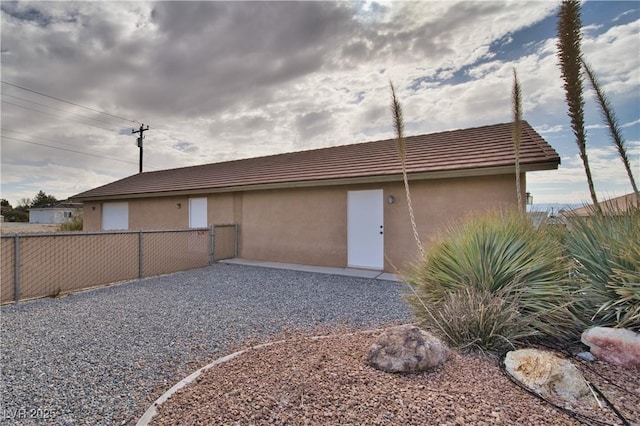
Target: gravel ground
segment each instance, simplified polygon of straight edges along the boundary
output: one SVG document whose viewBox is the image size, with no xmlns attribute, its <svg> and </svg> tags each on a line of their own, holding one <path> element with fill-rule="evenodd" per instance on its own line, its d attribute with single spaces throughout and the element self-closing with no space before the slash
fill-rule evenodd
<svg viewBox="0 0 640 426">
<path fill-rule="evenodd" d="M 0 393 L 2 401 L 0 422 L 11 424 L 97 425 L 134 424 L 151 402 L 176 382 L 198 368 L 253 339 L 265 339 L 285 330 L 308 330 L 324 326 L 336 328 L 369 327 L 409 321 L 411 316 L 401 297 L 404 290 L 402 283 L 273 269 L 221 264 L 212 267 L 142 280 L 54 299 L 42 299 L 1 308 L 1 369 Z"/>
<path fill-rule="evenodd" d="M 31 233 L 58 232 L 59 224 L 33 224 L 26 222 L 0 222 L 0 233 L 5 234 L 20 234 Z"/>
<path fill-rule="evenodd" d="M 417 374 L 392 374 L 381 372 L 367 365 L 366 358 L 369 348 L 379 333 L 358 333 L 351 335 L 328 336 L 318 340 L 299 334 L 284 336 L 285 342 L 258 349 L 252 349 L 225 363 L 214 366 L 198 377 L 195 382 L 179 391 L 160 406 L 151 426 L 196 425 L 412 425 L 574 425 L 587 424 L 618 425 L 622 423 L 608 407 L 589 409 L 577 406 L 571 409 L 591 418 L 583 418 L 583 423 L 514 385 L 500 370 L 496 359 L 479 356 L 454 354 L 450 360 L 434 371 Z M 590 363 L 573 360 L 587 379 L 598 387 L 634 426 L 640 422 L 640 379 L 638 371 L 620 369 L 600 362 Z"/>
</svg>

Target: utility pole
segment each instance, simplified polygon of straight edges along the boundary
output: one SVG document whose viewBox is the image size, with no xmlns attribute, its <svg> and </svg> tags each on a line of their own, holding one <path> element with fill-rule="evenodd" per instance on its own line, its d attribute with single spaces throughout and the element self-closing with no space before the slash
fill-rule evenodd
<svg viewBox="0 0 640 426">
<path fill-rule="evenodd" d="M 140 133 L 140 135 L 137 140 L 137 145 L 139 148 L 139 173 L 142 173 L 143 169 L 143 140 L 144 138 L 143 133 L 148 130 L 149 130 L 149 126 L 147 125 L 145 129 L 143 124 L 142 123 L 139 129 L 140 130 L 136 130 L 132 129 L 132 134 L 139 133 Z"/>
</svg>

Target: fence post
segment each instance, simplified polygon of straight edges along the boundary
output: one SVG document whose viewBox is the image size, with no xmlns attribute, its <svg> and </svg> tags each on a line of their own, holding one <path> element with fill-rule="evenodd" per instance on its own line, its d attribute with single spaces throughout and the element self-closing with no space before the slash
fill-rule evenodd
<svg viewBox="0 0 640 426">
<path fill-rule="evenodd" d="M 215 225 L 211 223 L 209 230 L 209 265 L 213 265 L 215 262 Z"/>
<path fill-rule="evenodd" d="M 20 243 L 19 236 L 17 233 L 14 237 L 14 298 L 15 304 L 18 304 L 20 297 Z"/>
<path fill-rule="evenodd" d="M 142 230 L 139 230 L 138 245 L 138 251 L 139 275 L 139 279 L 143 278 L 143 235 Z"/>
<path fill-rule="evenodd" d="M 234 224 L 234 257 L 237 258 L 238 256 L 238 250 L 239 246 L 238 237 L 238 223 Z"/>
</svg>

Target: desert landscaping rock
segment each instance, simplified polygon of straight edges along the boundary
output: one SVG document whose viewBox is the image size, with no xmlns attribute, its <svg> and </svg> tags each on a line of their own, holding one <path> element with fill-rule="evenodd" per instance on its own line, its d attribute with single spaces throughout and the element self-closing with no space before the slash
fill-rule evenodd
<svg viewBox="0 0 640 426">
<path fill-rule="evenodd" d="M 590 351 L 597 357 L 613 364 L 627 368 L 640 369 L 640 334 L 628 329 L 603 327 L 594 327 L 587 330 L 583 333 L 581 338 L 582 342 L 590 347 Z"/>
<path fill-rule="evenodd" d="M 514 377 L 535 393 L 550 399 L 561 399 L 573 406 L 581 405 L 594 407 L 597 403 L 588 387 L 584 378 L 576 366 L 569 361 L 547 351 L 535 349 L 522 349 L 508 352 L 504 360 L 506 370 Z"/>
<path fill-rule="evenodd" d="M 133 282 L 75 294 L 56 299 L 44 299 L 2 307 L 0 337 L 2 343 L 0 392 L 2 424 L 105 425 L 134 424 L 151 402 L 179 380 L 215 359 L 230 353 L 250 339 L 263 339 L 285 330 L 307 331 L 320 327 L 336 328 L 371 327 L 411 321 L 410 313 L 402 298 L 404 284 L 385 281 L 243 266 L 219 264 L 211 267 Z M 11 417 L 21 410 L 41 414 L 40 419 Z"/>
<path fill-rule="evenodd" d="M 577 354 L 576 353 L 576 357 L 589 362 L 593 362 L 597 359 L 596 358 L 591 352 L 584 351 L 586 352 L 581 352 Z"/>
<path fill-rule="evenodd" d="M 373 367 L 383 371 L 394 373 L 412 373 L 431 370 L 443 364 L 450 356 L 450 351 L 440 340 L 431 334 L 412 325 L 404 325 L 391 328 L 381 334 L 369 350 L 368 362 Z"/>
<path fill-rule="evenodd" d="M 151 422 L 152 426 L 195 425 L 389 425 L 396 426 L 419 425 L 570 425 L 593 424 L 579 421 L 517 387 L 501 372 L 495 359 L 452 352 L 450 360 L 431 372 L 391 374 L 373 368 L 367 363 L 368 349 L 381 336 L 379 332 L 343 334 L 323 339 L 315 339 L 299 334 L 273 337 L 286 341 L 245 353 L 205 371 L 194 383 L 180 390 L 159 407 L 158 413 Z M 640 393 L 633 396 L 614 386 L 609 386 L 602 377 L 612 377 L 604 364 L 594 363 L 601 367 L 593 377 L 601 377 L 601 390 L 612 397 L 634 425 L 640 420 Z M 606 408 L 585 412 L 607 425 L 623 424 L 612 411 Z M 640 383 L 640 378 L 625 371 L 625 384 L 632 392 Z"/>
</svg>

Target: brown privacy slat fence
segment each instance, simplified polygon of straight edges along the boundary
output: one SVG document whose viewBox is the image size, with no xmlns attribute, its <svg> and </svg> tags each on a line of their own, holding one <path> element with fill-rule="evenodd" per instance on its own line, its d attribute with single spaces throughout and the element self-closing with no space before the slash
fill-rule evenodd
<svg viewBox="0 0 640 426">
<path fill-rule="evenodd" d="M 238 257 L 238 226 L 234 224 L 213 225 L 209 228 L 149 231 L 131 231 L 27 234 L 1 235 L 0 303 L 52 296 L 116 282 L 158 275 L 207 266 L 219 260 Z"/>
</svg>

